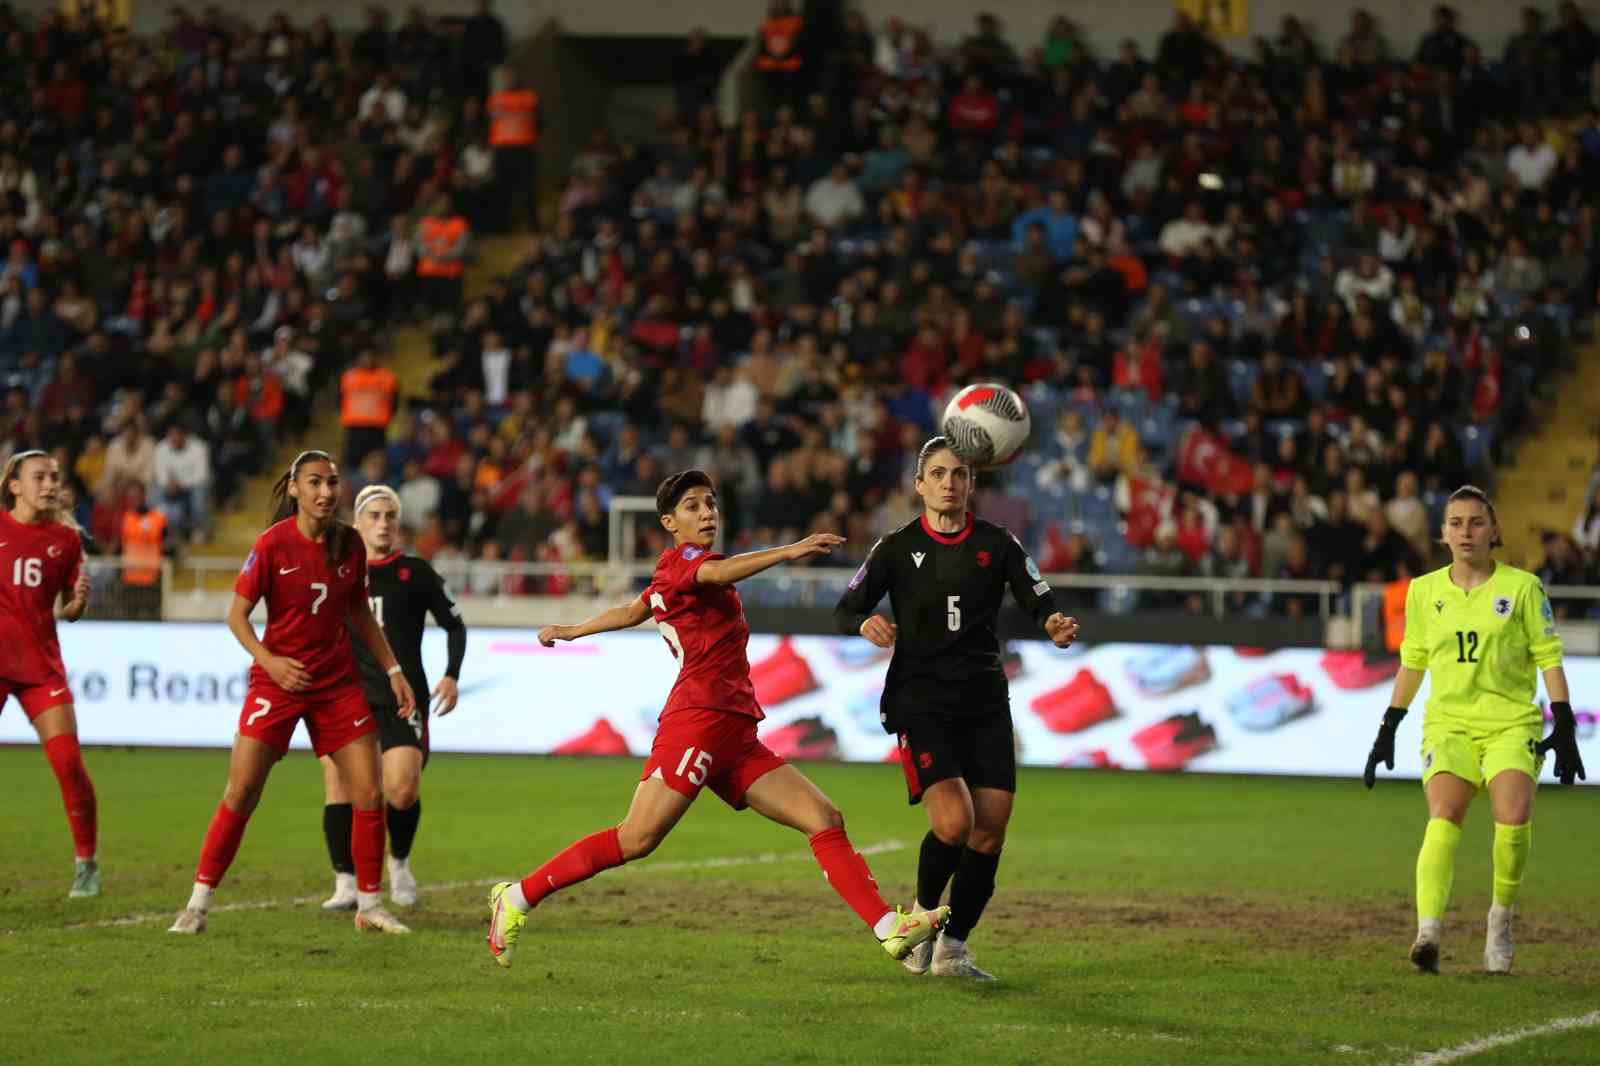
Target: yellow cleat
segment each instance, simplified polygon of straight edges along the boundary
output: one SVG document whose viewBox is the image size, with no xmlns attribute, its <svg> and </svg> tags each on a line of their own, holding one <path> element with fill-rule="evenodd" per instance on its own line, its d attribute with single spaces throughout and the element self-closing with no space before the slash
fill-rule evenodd
<svg viewBox="0 0 1600 1066">
<path fill-rule="evenodd" d="M 947 906 L 940 906 L 931 911 L 908 913 L 896 907 L 896 924 L 893 931 L 879 941 L 892 959 L 903 960 L 915 947 L 932 939 L 947 920 L 951 909 Z"/>
<path fill-rule="evenodd" d="M 492 887 L 489 896 L 490 921 L 487 942 L 490 953 L 502 967 L 510 967 L 513 952 L 527 918 L 527 914 L 510 905 L 504 897 L 513 882 L 500 882 Z"/>
</svg>

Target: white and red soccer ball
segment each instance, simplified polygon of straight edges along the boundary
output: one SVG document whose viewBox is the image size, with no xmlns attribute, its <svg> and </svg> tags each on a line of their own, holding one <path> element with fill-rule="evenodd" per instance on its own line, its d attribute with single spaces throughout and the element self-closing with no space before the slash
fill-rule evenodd
<svg viewBox="0 0 1600 1066">
<path fill-rule="evenodd" d="M 962 388 L 949 402 L 942 418 L 942 430 L 956 456 L 978 469 L 1005 465 L 1016 458 L 1027 441 L 1031 430 L 1031 420 L 1026 404 L 1017 392 L 999 383 L 979 383 Z"/>
</svg>

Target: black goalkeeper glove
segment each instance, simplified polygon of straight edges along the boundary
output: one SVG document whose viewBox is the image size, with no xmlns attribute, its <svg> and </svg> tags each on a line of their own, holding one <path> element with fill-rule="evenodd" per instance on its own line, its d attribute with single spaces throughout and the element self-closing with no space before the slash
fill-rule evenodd
<svg viewBox="0 0 1600 1066">
<path fill-rule="evenodd" d="M 1551 751 L 1555 752 L 1554 774 L 1562 785 L 1572 785 L 1575 779 L 1586 780 L 1584 768 L 1577 744 L 1575 718 L 1569 702 L 1551 702 L 1550 708 L 1554 718 L 1552 730 L 1549 736 L 1538 744 L 1536 751 L 1539 756 Z"/>
<path fill-rule="evenodd" d="M 1405 708 L 1391 706 L 1386 711 L 1377 736 L 1367 758 L 1363 778 L 1366 788 L 1372 789 L 1375 783 L 1377 766 L 1381 762 L 1391 771 L 1394 767 L 1394 745 L 1396 733 L 1399 725 L 1408 712 Z"/>
</svg>

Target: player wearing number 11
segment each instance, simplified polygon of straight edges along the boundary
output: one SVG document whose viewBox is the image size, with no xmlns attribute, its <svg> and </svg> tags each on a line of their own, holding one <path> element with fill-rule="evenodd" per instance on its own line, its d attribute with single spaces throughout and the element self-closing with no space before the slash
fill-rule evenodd
<svg viewBox="0 0 1600 1066">
<path fill-rule="evenodd" d="M 659 520 L 675 543 L 660 556 L 650 584 L 639 597 L 576 626 L 547 626 L 538 636 L 543 645 L 636 626 L 653 616 L 678 665 L 678 675 L 659 720 L 657 735 L 622 823 L 579 840 L 519 881 L 496 884 L 490 892 L 488 950 L 502 966 L 509 966 L 530 910 L 547 896 L 605 870 L 649 855 L 684 815 L 702 788 L 708 787 L 735 810 L 748 806 L 774 821 L 805 833 L 829 884 L 865 922 L 891 957 L 899 959 L 935 933 L 948 910 L 910 916 L 884 903 L 866 862 L 847 837 L 839 811 L 808 778 L 767 748 L 757 737 L 757 724 L 764 716 L 755 697 L 746 650 L 749 633 L 735 583 L 779 564 L 831 553 L 844 540 L 822 532 L 790 545 L 726 557 L 712 550 L 720 516 L 712 480 L 703 471 L 687 470 L 668 477 L 657 490 Z"/>
<path fill-rule="evenodd" d="M 1416 865 L 1418 932 L 1409 957 L 1420 969 L 1437 973 L 1442 921 L 1452 886 L 1455 854 L 1467 809 L 1478 792 L 1487 789 L 1495 823 L 1493 850 L 1493 904 L 1488 913 L 1484 966 L 1491 975 L 1509 973 L 1513 960 L 1512 915 L 1531 845 L 1531 817 L 1535 788 L 1545 751 L 1555 751 L 1555 775 L 1566 785 L 1583 776 L 1560 641 L 1546 594 L 1535 575 L 1495 561 L 1490 552 L 1500 541 L 1494 507 L 1481 489 L 1464 485 L 1447 500 L 1442 533 L 1453 559 L 1449 566 L 1414 579 L 1408 588 L 1401 662 L 1388 709 L 1367 762 L 1364 781 L 1371 789 L 1379 762 L 1393 769 L 1395 733 L 1426 672 L 1432 679 L 1422 727 L 1423 782 L 1430 817 Z M 1551 736 L 1542 742 L 1543 717 L 1534 699 L 1542 671 L 1555 723 Z"/>
</svg>

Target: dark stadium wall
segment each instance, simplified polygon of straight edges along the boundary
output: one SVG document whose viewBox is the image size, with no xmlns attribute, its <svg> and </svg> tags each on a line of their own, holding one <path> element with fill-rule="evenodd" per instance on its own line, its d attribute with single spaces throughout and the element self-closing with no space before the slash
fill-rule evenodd
<svg viewBox="0 0 1600 1066">
<path fill-rule="evenodd" d="M 993 11 L 1003 22 L 1007 38 L 1020 47 L 1040 41 L 1050 20 L 1062 14 L 1084 27 L 1097 54 L 1111 54 L 1122 37 L 1134 37 L 1148 53 L 1173 20 L 1173 0 L 1129 0 L 1112 6 L 1080 0 L 993 0 L 977 6 L 961 0 L 858 0 L 875 28 L 891 15 L 931 28 L 940 42 L 949 42 L 970 31 L 975 10 Z M 514 37 L 528 36 L 550 19 L 558 20 L 563 32 L 581 34 L 678 35 L 697 24 L 720 36 L 752 33 L 765 6 L 757 0 L 702 0 L 694 5 L 641 3 L 631 0 L 497 0 L 496 11 Z M 1294 14 L 1307 24 L 1324 53 L 1330 52 L 1348 27 L 1351 13 L 1362 6 L 1378 11 L 1379 26 L 1396 54 L 1412 55 L 1421 36 L 1431 27 L 1433 3 L 1375 4 L 1368 0 L 1333 0 L 1317 4 L 1304 0 L 1239 0 L 1249 8 L 1250 35 L 1228 42 L 1240 51 L 1250 48 L 1250 36 L 1275 36 L 1283 15 Z M 1506 38 L 1516 31 L 1522 5 L 1501 0 L 1456 0 L 1461 30 L 1482 45 L 1487 59 L 1500 57 Z M 342 27 L 363 25 L 371 0 L 276 0 L 261 11 L 282 11 L 298 23 L 326 14 Z M 136 0 L 135 28 L 145 32 L 158 30 L 169 21 L 169 3 Z M 433 15 L 466 15 L 475 10 L 475 0 L 429 0 L 421 5 Z M 55 0 L 15 0 L 15 9 L 37 13 L 56 9 Z M 386 3 L 393 25 L 403 19 L 408 3 Z M 1554 2 L 1539 4 L 1553 18 Z"/>
</svg>

